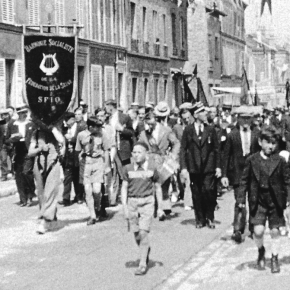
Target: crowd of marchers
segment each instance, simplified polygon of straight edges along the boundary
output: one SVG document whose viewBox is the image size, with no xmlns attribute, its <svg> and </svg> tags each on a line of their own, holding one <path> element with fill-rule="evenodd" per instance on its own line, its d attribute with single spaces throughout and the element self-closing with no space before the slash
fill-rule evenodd
<svg viewBox="0 0 290 290">
<path fill-rule="evenodd" d="M 271 269 L 274 274 L 280 271 L 278 258 L 280 233 L 286 235 L 290 194 L 290 169 L 288 164 L 290 147 L 290 118 L 288 109 L 268 106 L 264 107 L 244 106 L 233 108 L 229 105 L 214 107 L 206 107 L 202 102 L 186 103 L 172 109 L 164 100 L 157 104 L 149 103 L 143 106 L 133 102 L 127 112 L 118 107 L 116 100 L 111 99 L 106 101 L 103 108 L 99 108 L 93 113 L 88 112 L 88 107 L 82 100 L 74 112 L 67 112 L 61 121 L 48 127 L 30 116 L 30 111 L 27 106 L 11 107 L 0 111 L 1 182 L 15 177 L 20 200 L 20 207 L 32 206 L 36 196 L 39 203 L 39 224 L 36 233 L 45 234 L 57 220 L 57 204 L 67 207 L 75 203 L 79 204 L 86 203 L 89 214 L 87 226 L 97 224 L 107 218 L 106 208 L 122 204 L 125 217 L 132 229 L 137 244 L 140 248 L 140 263 L 135 275 L 143 275 L 147 272 L 150 251 L 149 234 L 153 218 L 164 221 L 173 214 L 172 204 L 183 201 L 184 210 L 194 210 L 196 229 L 206 227 L 215 230 L 215 212 L 218 208 L 217 197 L 233 188 L 235 203 L 232 239 L 237 243 L 243 242 L 247 224 L 250 235 L 256 242 L 258 249 L 258 267 L 265 270 L 265 249 L 263 245 L 263 237 L 267 221 L 271 231 L 272 243 Z M 62 197 L 59 201 L 60 187 L 63 183 Z M 247 206 L 249 219 L 247 223 Z M 248 196 L 248 207 L 246 202 Z"/>
</svg>

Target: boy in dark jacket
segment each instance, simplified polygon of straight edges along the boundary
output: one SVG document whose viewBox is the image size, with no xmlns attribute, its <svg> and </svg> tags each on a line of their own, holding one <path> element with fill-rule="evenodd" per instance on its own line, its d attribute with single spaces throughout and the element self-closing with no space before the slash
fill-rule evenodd
<svg viewBox="0 0 290 290">
<path fill-rule="evenodd" d="M 238 200 L 239 207 L 245 207 L 246 195 L 248 191 L 248 197 L 250 213 L 250 221 L 254 226 L 254 236 L 256 244 L 258 248 L 258 259 L 257 263 L 260 270 L 265 270 L 265 249 L 263 245 L 263 239 L 266 221 L 268 218 L 269 226 L 271 231 L 272 247 L 271 272 L 276 273 L 281 272 L 278 261 L 279 243 L 279 227 L 285 226 L 285 222 L 283 212 L 285 208 L 289 206 L 290 196 L 290 173 L 289 168 L 284 158 L 279 156 L 275 150 L 277 146 L 280 135 L 274 127 L 266 126 L 260 131 L 259 144 L 261 147 L 261 151 L 253 155 L 247 159 L 243 173 L 238 193 Z"/>
</svg>

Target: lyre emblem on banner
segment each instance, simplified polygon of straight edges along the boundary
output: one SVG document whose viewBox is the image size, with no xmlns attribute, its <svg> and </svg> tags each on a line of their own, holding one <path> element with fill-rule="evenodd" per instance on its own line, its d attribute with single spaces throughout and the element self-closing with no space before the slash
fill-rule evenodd
<svg viewBox="0 0 290 290">
<path fill-rule="evenodd" d="M 59 68 L 59 65 L 56 59 L 56 53 L 54 54 L 49 54 L 47 55 L 43 54 L 43 58 L 39 68 L 48 76 L 50 76 L 54 74 Z"/>
</svg>

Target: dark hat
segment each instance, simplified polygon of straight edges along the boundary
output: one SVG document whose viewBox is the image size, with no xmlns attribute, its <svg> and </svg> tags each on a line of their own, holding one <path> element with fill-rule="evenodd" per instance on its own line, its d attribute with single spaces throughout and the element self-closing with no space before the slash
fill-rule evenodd
<svg viewBox="0 0 290 290">
<path fill-rule="evenodd" d="M 28 111 L 28 107 L 25 105 L 19 107 L 17 107 L 16 110 L 17 113 L 26 112 Z"/>
<path fill-rule="evenodd" d="M 228 104 L 223 104 L 222 107 L 223 110 L 232 110 L 232 105 Z"/>
<path fill-rule="evenodd" d="M 106 101 L 105 104 L 106 105 L 112 105 L 117 106 L 117 101 L 113 99 L 110 99 Z"/>
<path fill-rule="evenodd" d="M 72 118 L 75 118 L 75 114 L 71 112 L 67 112 L 64 117 L 65 121 L 67 121 Z"/>
<path fill-rule="evenodd" d="M 98 126 L 96 127 L 100 127 L 104 124 L 97 118 L 98 117 L 92 116 L 88 118 L 87 123 L 88 127 L 92 126 L 93 127 Z"/>
</svg>

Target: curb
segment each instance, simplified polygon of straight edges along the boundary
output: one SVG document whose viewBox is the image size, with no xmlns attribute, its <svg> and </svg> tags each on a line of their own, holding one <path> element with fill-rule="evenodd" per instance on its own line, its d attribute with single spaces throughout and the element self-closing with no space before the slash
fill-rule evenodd
<svg viewBox="0 0 290 290">
<path fill-rule="evenodd" d="M 14 179 L 13 182 L 8 181 L 2 182 L 0 184 L 0 198 L 8 197 L 9 196 L 13 195 L 17 193 L 17 189 Z M 5 184 L 8 183 L 10 184 Z"/>
</svg>

